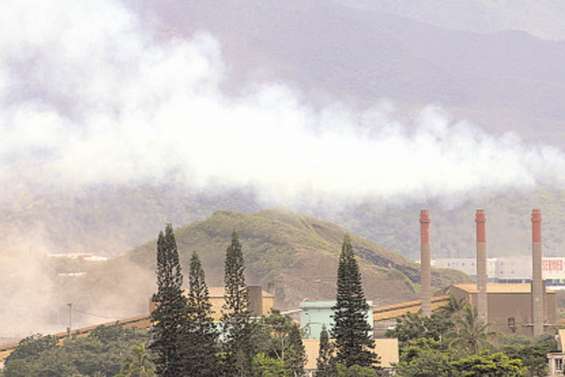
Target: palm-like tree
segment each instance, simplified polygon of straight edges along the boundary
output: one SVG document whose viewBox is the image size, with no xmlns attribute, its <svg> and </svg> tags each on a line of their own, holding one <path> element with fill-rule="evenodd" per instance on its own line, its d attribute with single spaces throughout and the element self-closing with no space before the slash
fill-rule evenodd
<svg viewBox="0 0 565 377">
<path fill-rule="evenodd" d="M 491 335 L 488 331 L 488 325 L 481 320 L 478 316 L 477 309 L 467 304 L 463 308 L 460 315 L 455 318 L 455 327 L 451 334 L 452 339 L 449 345 L 456 347 L 469 354 L 477 354 L 489 344 L 488 338 Z"/>
<path fill-rule="evenodd" d="M 461 311 L 464 307 L 465 306 L 464 299 L 458 299 L 451 295 L 450 294 L 449 299 L 449 300 L 447 305 L 442 307 L 438 310 L 438 312 L 447 316 L 450 317 L 455 314 Z"/>
</svg>

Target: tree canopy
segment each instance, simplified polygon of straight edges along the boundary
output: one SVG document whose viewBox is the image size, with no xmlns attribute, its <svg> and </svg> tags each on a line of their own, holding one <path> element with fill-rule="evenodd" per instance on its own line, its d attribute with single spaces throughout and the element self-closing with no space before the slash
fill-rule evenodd
<svg viewBox="0 0 565 377">
<path fill-rule="evenodd" d="M 114 377 L 126 371 L 124 367 L 132 364 L 135 359 L 139 357 L 139 347 L 143 347 L 148 338 L 146 331 L 125 329 L 120 326 L 101 326 L 85 337 L 69 338 L 59 345 L 54 337 L 37 335 L 24 339 L 5 362 L 4 377 L 11 377 L 88 377 Z M 143 358 L 143 367 L 147 377 L 151 377 L 155 366 L 148 358 Z"/>
<path fill-rule="evenodd" d="M 372 329 L 368 321 L 369 306 L 365 298 L 360 270 L 353 251 L 350 237 L 346 235 L 343 241 L 337 273 L 337 286 L 336 303 L 333 309 L 334 327 L 330 330 L 335 342 L 335 359 L 336 363 L 342 364 L 348 368 L 355 365 L 366 367 L 377 367 L 377 358 L 373 351 L 374 347 L 374 342 L 372 338 Z"/>
</svg>

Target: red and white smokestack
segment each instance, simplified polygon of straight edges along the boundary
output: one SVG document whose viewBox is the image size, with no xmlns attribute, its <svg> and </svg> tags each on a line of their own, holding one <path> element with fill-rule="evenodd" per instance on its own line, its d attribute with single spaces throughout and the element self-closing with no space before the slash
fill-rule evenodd
<svg viewBox="0 0 565 377">
<path fill-rule="evenodd" d="M 477 300 L 477 312 L 479 317 L 484 323 L 488 323 L 488 306 L 487 285 L 488 281 L 487 264 L 486 235 L 486 216 L 484 210 L 478 209 L 475 216 L 476 230 L 476 261 L 477 283 L 477 289 L 478 293 Z"/>
<path fill-rule="evenodd" d="M 538 209 L 534 209 L 531 216 L 532 228 L 532 279 L 531 284 L 532 306 L 533 334 L 535 336 L 539 336 L 543 334 L 544 330 L 544 286 L 542 272 L 542 260 L 543 256 L 542 252 L 541 235 L 541 211 Z"/>
<path fill-rule="evenodd" d="M 432 312 L 431 305 L 431 259 L 430 236 L 429 230 L 431 221 L 428 210 L 421 210 L 420 215 L 420 235 L 421 253 L 420 257 L 421 265 L 421 285 L 422 315 L 430 317 Z"/>
</svg>

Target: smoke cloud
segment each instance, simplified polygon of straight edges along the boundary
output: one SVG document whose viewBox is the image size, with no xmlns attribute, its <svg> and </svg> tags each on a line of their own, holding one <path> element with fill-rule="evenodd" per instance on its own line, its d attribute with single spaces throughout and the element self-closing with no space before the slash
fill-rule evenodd
<svg viewBox="0 0 565 377">
<path fill-rule="evenodd" d="M 0 292 L 2 299 L 0 310 L 0 345 L 13 342 L 18 339 L 36 333 L 55 333 L 64 332 L 69 323 L 68 303 L 72 303 L 72 325 L 74 329 L 92 324 L 109 323 L 136 315 L 147 315 L 149 298 L 155 289 L 154 274 L 124 259 L 120 264 L 120 272 L 112 271 L 105 261 L 89 262 L 68 256 L 58 257 L 50 256 L 45 248 L 41 248 L 40 242 L 36 242 L 29 248 L 19 245 L 0 249 Z"/>
<path fill-rule="evenodd" d="M 107 0 L 86 4 L 67 0 L 49 4 L 39 1 L 4 1 L 0 13 L 0 183 L 10 182 L 14 192 L 23 183 L 41 187 L 77 187 L 101 183 L 129 184 L 170 180 L 193 186 L 253 187 L 265 200 L 288 203 L 304 197 L 354 199 L 402 196 L 453 196 L 480 189 L 496 190 L 508 187 L 532 187 L 541 182 L 550 181 L 565 167 L 565 156 L 552 147 L 527 145 L 514 135 L 495 136 L 463 121 L 453 121 L 440 108 L 429 106 L 403 122 L 399 122 L 393 103 L 381 100 L 372 108 L 359 113 L 339 104 L 321 109 L 314 108 L 298 93 L 281 84 L 248 84 L 236 98 L 225 95 L 220 88 L 230 69 L 222 59 L 220 45 L 212 36 L 202 32 L 188 40 L 174 37 L 163 38 L 117 1 Z M 3 198 L 10 198 L 8 187 Z"/>
<path fill-rule="evenodd" d="M 204 30 L 188 39 L 158 33 L 117 0 L 99 0 L 95 2 L 20 0 L 3 0 L 0 5 L 0 199 L 0 209 L 20 208 L 17 204 L 33 202 L 26 192 L 65 191 L 102 184 L 133 185 L 168 181 L 198 189 L 252 187 L 266 204 L 290 204 L 307 201 L 362 201 L 368 199 L 460 197 L 474 191 L 513 188 L 532 188 L 539 184 L 555 182 L 565 169 L 565 155 L 553 147 L 523 143 L 516 134 L 492 135 L 467 122 L 453 120 L 440 108 L 432 105 L 402 120 L 392 101 L 378 99 L 373 107 L 360 112 L 339 103 L 321 109 L 311 105 L 300 93 L 281 83 L 247 83 L 236 97 L 223 93 L 222 86 L 229 74 L 229 63 L 222 59 L 222 45 Z M 152 276 L 134 266 L 116 290 L 138 299 L 127 306 L 120 305 L 121 296 L 84 298 L 84 289 L 62 295 L 61 282 L 44 257 L 27 255 L 28 249 L 41 250 L 41 230 L 15 223 L 13 233 L 21 237 L 11 250 L 0 249 L 0 280 L 4 301 L 0 315 L 3 319 L 0 336 L 21 336 L 33 331 L 53 331 L 63 329 L 65 303 L 73 300 L 79 308 L 96 310 L 113 319 L 145 310 L 146 299 L 153 288 Z"/>
</svg>

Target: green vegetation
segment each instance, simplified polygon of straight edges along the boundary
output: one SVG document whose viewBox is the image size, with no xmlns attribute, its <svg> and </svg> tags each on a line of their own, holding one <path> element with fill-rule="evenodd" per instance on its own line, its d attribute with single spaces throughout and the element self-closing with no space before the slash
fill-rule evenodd
<svg viewBox="0 0 565 377">
<path fill-rule="evenodd" d="M 547 375 L 547 361 L 546 357 L 548 353 L 556 351 L 557 347 L 555 339 L 551 336 L 546 336 L 536 339 L 520 336 L 505 337 L 501 336 L 498 339 L 498 348 L 510 357 L 522 360 L 523 364 L 526 368 L 526 376 L 530 377 L 543 376 Z"/>
<path fill-rule="evenodd" d="M 507 355 L 501 352 L 489 354 L 471 355 L 452 362 L 451 366 L 454 370 L 454 375 L 459 377 L 520 377 L 525 375 L 526 369 L 522 364 L 522 360 L 509 358 Z"/>
<path fill-rule="evenodd" d="M 237 233 L 233 231 L 231 243 L 226 251 L 225 265 L 224 269 L 225 273 L 225 303 L 223 309 L 223 330 L 225 335 L 224 350 L 224 356 L 225 372 L 227 376 L 242 377 L 251 376 L 253 360 L 255 348 L 252 338 L 254 327 L 248 307 L 248 296 L 246 286 L 244 273 L 245 269 L 242 250 Z"/>
<path fill-rule="evenodd" d="M 418 314 L 410 314 L 398 320 L 395 329 L 389 331 L 386 335 L 399 338 L 401 349 L 400 361 L 397 367 L 397 375 L 401 377 L 503 377 L 544 377 L 547 373 L 546 354 L 556 349 L 555 341 L 550 337 L 534 339 L 515 336 L 504 336 L 488 332 L 487 326 L 480 322 L 475 311 L 469 305 L 463 305 L 452 298 L 449 305 L 428 318 Z"/>
<path fill-rule="evenodd" d="M 247 273 L 260 285 L 277 296 L 277 305 L 282 308 L 290 308 L 298 306 L 304 297 L 303 286 L 311 287 L 307 295 L 312 299 L 326 299 L 335 295 L 335 279 L 341 243 L 346 230 L 332 223 L 282 210 L 270 210 L 254 213 L 242 213 L 222 211 L 217 212 L 205 220 L 175 230 L 183 269 L 188 270 L 191 250 L 197 250 L 205 270 L 209 286 L 220 286 L 224 284 L 224 261 L 226 244 L 230 243 L 233 230 L 237 229 L 240 241 L 245 244 L 244 253 Z M 365 282 L 365 292 L 368 299 L 392 303 L 417 297 L 419 274 L 418 265 L 383 247 L 360 237 L 352 236 L 351 241 L 357 253 L 359 267 Z M 121 266 L 135 265 L 144 270 L 153 271 L 155 267 L 154 260 L 155 243 L 151 242 L 132 251 L 122 258 L 108 262 L 112 269 L 112 277 L 101 278 L 115 280 L 127 275 L 120 272 Z M 438 288 L 467 279 L 463 273 L 445 270 L 434 270 L 433 285 Z"/>
<path fill-rule="evenodd" d="M 257 345 L 256 353 L 253 358 L 252 376 L 261 377 L 271 376 L 292 377 L 301 377 L 305 375 L 304 369 L 305 357 L 305 352 L 300 330 L 292 321 L 289 317 L 282 315 L 276 310 L 269 315 L 258 320 L 255 324 L 253 338 L 254 343 Z"/>
<path fill-rule="evenodd" d="M 138 344 L 133 347 L 131 356 L 127 358 L 125 363 L 120 372 L 116 377 L 155 377 L 154 365 L 148 353 L 144 344 Z"/>
<path fill-rule="evenodd" d="M 143 331 L 126 329 L 116 326 L 99 327 L 86 337 L 75 337 L 67 339 L 59 345 L 54 337 L 37 335 L 22 340 L 17 348 L 8 358 L 5 363 L 4 377 L 108 377 L 112 376 L 129 377 L 154 377 L 154 367 L 145 350 L 144 345 L 148 338 L 147 332 Z"/>
<path fill-rule="evenodd" d="M 217 368 L 219 361 L 217 355 L 219 350 L 218 343 L 218 331 L 213 321 L 208 288 L 205 281 L 205 275 L 201 263 L 197 254 L 193 253 L 191 260 L 189 274 L 189 288 L 187 304 L 188 317 L 188 321 L 184 321 L 183 339 L 184 343 L 183 362 L 183 370 L 193 377 L 205 377 L 212 376 Z"/>
<path fill-rule="evenodd" d="M 367 318 L 369 307 L 364 295 L 360 272 L 353 250 L 350 238 L 346 235 L 344 239 L 340 256 L 338 269 L 336 305 L 333 307 L 335 324 L 332 330 L 332 335 L 335 340 L 336 362 L 348 368 L 355 365 L 366 367 L 375 367 L 377 363 L 371 331 L 372 330 Z"/>
<path fill-rule="evenodd" d="M 320 334 L 320 343 L 318 356 L 317 361 L 317 377 L 330 377 L 332 373 L 332 363 L 333 345 L 329 341 L 329 334 L 324 324 L 322 330 Z"/>
<path fill-rule="evenodd" d="M 254 358 L 252 367 L 254 371 L 259 372 L 261 377 L 289 377 L 288 371 L 283 360 L 278 359 L 269 357 L 263 353 L 258 353 Z"/>
<path fill-rule="evenodd" d="M 149 332 L 127 329 L 117 326 L 99 327 L 88 336 L 80 338 L 70 338 L 58 345 L 55 337 L 38 335 L 24 339 L 8 359 L 2 377 L 157 377 L 154 363 L 157 355 L 145 346 L 150 343 Z M 255 377 L 299 377 L 304 376 L 303 367 L 305 356 L 302 342 L 298 328 L 291 319 L 275 311 L 271 315 L 258 319 L 253 328 L 252 340 L 256 348 L 248 375 Z M 224 371 L 222 364 L 215 364 L 213 369 L 201 374 L 207 376 L 222 376 L 233 375 Z M 186 376 L 196 376 L 200 374 L 193 374 L 199 364 L 197 360 L 191 359 L 184 362 L 183 367 L 189 367 Z"/>
<path fill-rule="evenodd" d="M 454 319 L 454 324 L 453 331 L 450 335 L 451 340 L 450 344 L 451 348 L 458 349 L 464 354 L 478 354 L 480 351 L 488 346 L 488 341 L 489 333 L 487 332 L 488 326 L 479 319 L 476 308 L 469 305 L 465 305 L 462 311 Z"/>
<path fill-rule="evenodd" d="M 299 326 L 296 324 L 292 324 L 288 335 L 289 341 L 289 345 L 288 350 L 286 353 L 285 360 L 289 370 L 291 376 L 305 376 L 305 371 L 304 367 L 306 360 L 305 349 L 302 340 L 302 335 Z"/>
<path fill-rule="evenodd" d="M 336 369 L 335 376 L 338 377 L 377 377 L 378 373 L 376 369 L 368 367 L 364 367 L 357 365 L 350 366 L 349 368 L 341 364 L 337 364 Z"/>
<path fill-rule="evenodd" d="M 183 334 L 188 313 L 187 306 L 187 301 L 182 289 L 183 277 L 181 269 L 175 236 L 171 224 L 166 226 L 165 233 L 160 232 L 157 243 L 157 293 L 152 297 L 156 307 L 151 314 L 151 319 L 154 325 L 151 330 L 152 339 L 149 346 L 154 355 L 154 361 L 156 365 L 157 373 L 160 377 L 177 377 L 183 375 L 183 359 L 186 343 Z"/>
</svg>

